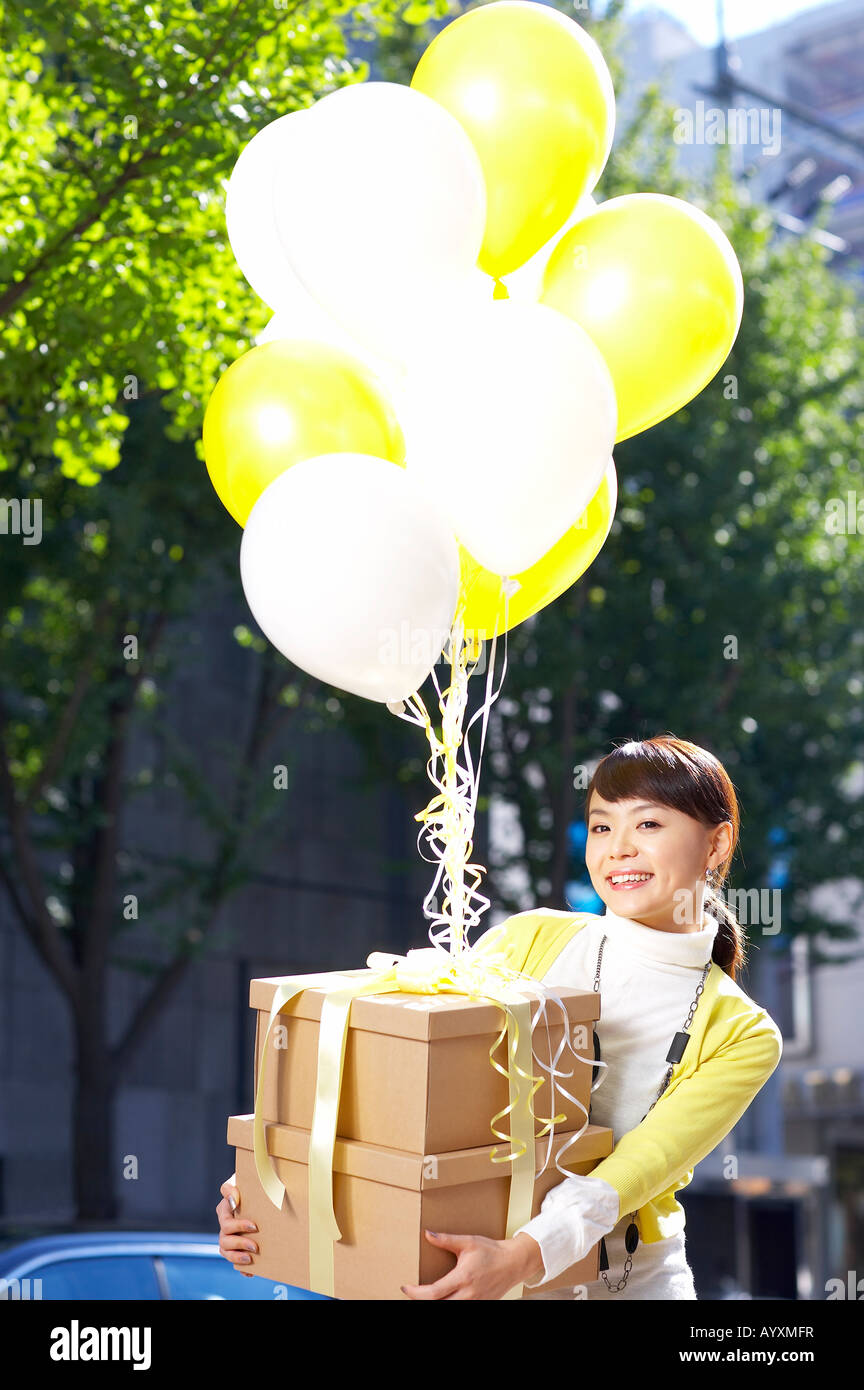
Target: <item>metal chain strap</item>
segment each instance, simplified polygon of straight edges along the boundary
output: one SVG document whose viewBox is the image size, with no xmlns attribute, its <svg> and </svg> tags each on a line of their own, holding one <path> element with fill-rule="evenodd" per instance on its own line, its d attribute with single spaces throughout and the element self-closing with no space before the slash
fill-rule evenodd
<svg viewBox="0 0 864 1390">
<path fill-rule="evenodd" d="M 626 1286 L 632 1267 L 633 1261 L 632 1257 L 638 1243 L 638 1229 L 635 1223 L 636 1211 L 631 1216 L 631 1223 L 628 1227 L 625 1239 L 627 1250 L 623 1277 L 614 1285 L 610 1284 L 605 1270 L 600 1271 L 601 1276 L 608 1289 L 612 1292 L 620 1291 Z M 688 1033 L 712 963 L 710 958 L 704 969 L 682 1031 Z M 669 1064 L 663 1081 L 654 1100 L 642 1120 L 644 1120 L 665 1091 L 672 1077 L 674 1066 Z M 599 949 L 594 984 L 594 992 L 599 992 L 603 951 L 608 938 L 604 934 Z M 602 1246 L 605 1251 L 605 1238 Z"/>
</svg>

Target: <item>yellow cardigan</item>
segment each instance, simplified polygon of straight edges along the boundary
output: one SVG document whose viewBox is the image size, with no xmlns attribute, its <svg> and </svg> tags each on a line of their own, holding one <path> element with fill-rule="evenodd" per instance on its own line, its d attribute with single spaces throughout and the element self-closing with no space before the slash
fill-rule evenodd
<svg viewBox="0 0 864 1390">
<path fill-rule="evenodd" d="M 636 1210 L 641 1240 L 651 1243 L 678 1233 L 685 1225 L 684 1209 L 674 1195 L 692 1181 L 694 1167 L 728 1135 L 782 1059 L 782 1034 L 765 1009 L 752 1000 L 716 963 L 712 963 L 691 1027 L 691 1038 L 681 1062 L 674 1066 L 668 1087 L 645 1118 L 617 1141 L 611 1154 L 599 1162 L 589 1175 L 607 1181 L 619 1194 L 619 1219 Z M 587 915 L 543 908 L 509 917 L 497 939 L 487 943 L 495 928 L 478 941 L 475 949 L 502 953 L 512 967 L 540 981 L 564 946 L 587 924 Z"/>
</svg>

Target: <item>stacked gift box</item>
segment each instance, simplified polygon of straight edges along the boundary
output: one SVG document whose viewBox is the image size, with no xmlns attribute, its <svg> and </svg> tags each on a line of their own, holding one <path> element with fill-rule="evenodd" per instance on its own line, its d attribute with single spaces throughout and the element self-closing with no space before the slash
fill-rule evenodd
<svg viewBox="0 0 864 1390">
<path fill-rule="evenodd" d="M 511 1148 L 495 1136 L 490 1123 L 510 1102 L 506 1041 L 489 1057 L 502 1028 L 502 1009 L 492 1001 L 453 994 L 398 993 L 367 994 L 352 1001 L 338 1108 L 332 1166 L 333 1211 L 342 1237 L 333 1245 L 333 1282 L 331 1292 L 339 1299 L 405 1299 L 399 1285 L 433 1282 L 453 1268 L 456 1256 L 426 1241 L 423 1229 L 505 1238 L 512 1163 L 499 1161 Z M 278 1211 L 260 1184 L 253 1152 L 253 1115 L 235 1116 L 228 1121 L 228 1143 L 235 1147 L 242 1216 L 256 1223 L 258 1251 L 250 1268 L 254 1275 L 310 1289 L 308 1158 L 315 1100 L 321 1010 L 328 990 L 318 983 L 290 999 L 271 1034 L 260 1103 L 269 1162 L 286 1191 Z M 612 1150 L 612 1130 L 586 1123 L 592 1078 L 593 1029 L 600 1010 L 600 994 L 561 986 L 554 991 L 567 1010 L 570 1043 L 584 1063 L 565 1050 L 556 1067 L 574 1074 L 560 1080 L 575 1101 L 556 1091 L 554 1114 L 565 1116 L 555 1124 L 550 1149 L 549 1136 L 536 1139 L 533 1216 L 548 1191 L 563 1180 L 554 1158 L 569 1143 L 562 1162 L 568 1172 L 587 1174 Z M 562 1010 L 550 1006 L 533 1031 L 533 1072 L 546 1079 L 534 1094 L 535 1135 L 544 1130 L 551 1113 L 549 1077 L 538 1062 L 553 1063 L 565 1030 Z M 252 980 L 249 1002 L 257 1014 L 255 1061 L 256 1094 L 271 1007 L 280 978 Z M 544 1288 L 583 1284 L 598 1278 L 598 1246 Z M 496 1124 L 497 1133 L 510 1133 L 506 1118 Z M 334 974 L 334 982 L 369 972 Z"/>
</svg>

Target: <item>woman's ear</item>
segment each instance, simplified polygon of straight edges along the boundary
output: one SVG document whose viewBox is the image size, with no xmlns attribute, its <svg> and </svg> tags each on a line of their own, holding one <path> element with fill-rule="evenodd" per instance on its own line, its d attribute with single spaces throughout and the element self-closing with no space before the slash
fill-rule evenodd
<svg viewBox="0 0 864 1390">
<path fill-rule="evenodd" d="M 731 822 L 726 821 L 716 828 L 711 846 L 711 856 L 717 855 L 717 863 L 708 867 L 715 869 L 728 858 L 732 847 L 734 830 Z"/>
</svg>

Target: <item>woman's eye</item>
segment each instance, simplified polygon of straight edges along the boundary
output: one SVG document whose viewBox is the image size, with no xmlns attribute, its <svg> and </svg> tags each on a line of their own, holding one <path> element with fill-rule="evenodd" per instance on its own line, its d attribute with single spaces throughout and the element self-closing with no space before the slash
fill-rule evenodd
<svg viewBox="0 0 864 1390">
<path fill-rule="evenodd" d="M 652 826 L 658 828 L 662 828 L 658 822 L 651 820 L 647 820 L 642 822 L 641 821 L 639 828 L 643 826 Z M 596 822 L 592 829 L 591 833 L 595 833 L 599 830 L 608 829 L 608 826 Z"/>
</svg>

